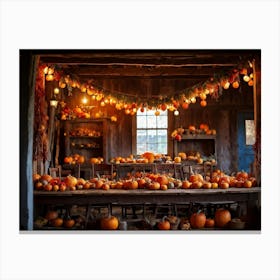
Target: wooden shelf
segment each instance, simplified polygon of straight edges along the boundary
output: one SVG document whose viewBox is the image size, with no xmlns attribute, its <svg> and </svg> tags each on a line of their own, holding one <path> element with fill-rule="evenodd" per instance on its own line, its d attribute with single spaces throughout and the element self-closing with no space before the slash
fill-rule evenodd
<svg viewBox="0 0 280 280">
<path fill-rule="evenodd" d="M 82 139 L 80 138 L 91 139 L 100 139 L 104 136 L 73 136 L 69 135 L 69 138 L 75 138 Z"/>
<path fill-rule="evenodd" d="M 197 140 L 195 139 L 200 140 L 212 140 L 210 139 L 216 140 L 216 135 L 212 135 L 198 134 L 194 134 L 184 135 L 183 133 L 182 138 L 182 140 Z"/>
<path fill-rule="evenodd" d="M 108 128 L 109 123 L 107 118 L 101 118 L 99 119 L 82 119 L 66 120 L 64 121 L 65 149 L 65 156 L 69 156 L 77 152 L 82 155 L 88 160 L 92 157 L 103 157 L 104 161 L 107 162 L 109 157 L 108 152 L 109 143 L 110 143 Z M 103 135 L 97 136 L 91 136 L 85 135 L 81 136 L 77 135 L 70 135 L 70 133 L 75 131 L 79 129 L 88 129 L 88 131 L 96 131 L 101 133 Z M 93 146 L 87 147 L 86 144 L 92 144 L 86 142 L 95 142 L 97 146 Z M 82 147 L 79 145 L 85 145 Z"/>
</svg>

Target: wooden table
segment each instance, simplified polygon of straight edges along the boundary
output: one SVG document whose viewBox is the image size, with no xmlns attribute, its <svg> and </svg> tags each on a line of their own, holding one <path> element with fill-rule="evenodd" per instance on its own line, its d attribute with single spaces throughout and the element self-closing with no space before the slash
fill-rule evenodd
<svg viewBox="0 0 280 280">
<path fill-rule="evenodd" d="M 251 205 L 257 204 L 260 205 L 261 189 L 260 187 L 255 187 L 253 188 L 240 188 L 218 189 L 170 189 L 165 191 L 161 190 L 147 190 L 143 189 L 133 190 L 81 190 L 60 192 L 34 191 L 34 206 L 36 210 L 44 212 L 45 208 L 49 206 L 61 206 L 69 212 L 72 205 L 79 205 L 86 206 L 86 217 L 85 226 L 87 229 L 90 213 L 90 209 L 98 207 L 102 205 L 112 212 L 112 205 L 121 206 L 122 214 L 127 205 L 130 207 L 140 205 L 143 210 L 143 215 L 145 215 L 145 205 L 149 207 L 149 205 L 159 206 L 165 204 L 176 208 L 176 207 L 181 205 L 188 206 L 188 204 L 205 203 L 212 203 L 216 202 L 219 204 L 232 202 L 245 205 L 247 212 Z"/>
<path fill-rule="evenodd" d="M 218 189 L 170 189 L 165 191 L 161 190 L 144 190 L 140 189 L 136 190 L 94 190 L 96 189 L 88 190 L 81 190 L 60 192 L 34 191 L 34 203 L 41 205 L 59 204 L 68 205 L 74 204 L 77 205 L 82 205 L 104 203 L 116 203 L 123 204 L 128 203 L 132 204 L 159 203 L 180 204 L 193 202 L 213 202 L 234 201 L 241 202 L 260 201 L 261 187 L 255 187 L 253 188 L 240 188 Z"/>
</svg>

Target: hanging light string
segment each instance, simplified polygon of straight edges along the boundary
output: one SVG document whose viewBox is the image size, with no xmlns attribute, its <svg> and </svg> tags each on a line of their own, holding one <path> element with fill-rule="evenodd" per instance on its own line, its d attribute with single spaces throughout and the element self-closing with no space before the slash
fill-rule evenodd
<svg viewBox="0 0 280 280">
<path fill-rule="evenodd" d="M 126 93 L 118 91 L 110 91 L 99 85 L 95 84 L 90 81 L 86 83 L 81 83 L 77 75 L 68 73 L 57 65 L 45 65 L 39 68 L 44 70 L 45 77 L 47 81 L 58 81 L 59 88 L 67 88 L 69 97 L 72 95 L 73 88 L 78 88 L 81 92 L 93 97 L 97 101 L 114 105 L 119 110 L 129 110 L 136 113 L 138 109 L 144 108 L 149 109 L 157 109 L 175 111 L 180 107 L 187 109 L 191 103 L 195 103 L 199 98 L 201 107 L 207 106 L 207 102 L 206 100 L 209 95 L 212 98 L 217 99 L 231 86 L 236 89 L 240 86 L 240 75 L 242 75 L 244 81 L 248 83 L 249 87 L 253 85 L 253 75 L 251 67 L 252 63 L 250 61 L 246 61 L 239 64 L 228 72 L 222 72 L 216 73 L 209 79 L 203 82 L 198 83 L 190 87 L 180 90 L 169 95 L 151 95 L 148 97 L 138 96 L 134 94 Z"/>
</svg>

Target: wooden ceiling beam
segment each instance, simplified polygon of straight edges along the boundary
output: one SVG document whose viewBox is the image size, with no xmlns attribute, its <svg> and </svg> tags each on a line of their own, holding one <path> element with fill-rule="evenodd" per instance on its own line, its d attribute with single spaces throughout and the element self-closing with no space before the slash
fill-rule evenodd
<svg viewBox="0 0 280 280">
<path fill-rule="evenodd" d="M 200 77 L 207 76 L 211 76 L 215 73 L 221 72 L 225 73 L 233 68 L 230 67 L 178 67 L 158 67 L 142 66 L 138 67 L 132 66 L 112 66 L 108 67 L 104 66 L 87 66 L 85 67 L 81 67 L 65 68 L 70 73 L 75 74 L 79 76 L 100 76 L 98 75 L 107 76 L 128 76 L 132 77 L 136 76 L 145 77 L 162 76 L 160 77 L 171 76 L 196 76 Z"/>
<path fill-rule="evenodd" d="M 82 66 L 89 65 L 96 66 L 125 65 L 132 65 L 161 66 L 178 67 L 182 66 L 189 67 L 199 66 L 200 67 L 208 67 L 212 65 L 228 67 L 229 66 L 234 66 L 238 64 L 239 58 L 235 56 L 231 57 L 227 56 L 215 57 L 216 58 L 210 57 L 200 57 L 196 58 L 190 57 L 162 57 L 154 57 L 134 58 L 130 57 L 126 58 L 112 57 L 74 57 L 41 57 L 41 62 L 47 64 L 54 64 L 63 66 L 67 65 L 71 66 Z"/>
</svg>

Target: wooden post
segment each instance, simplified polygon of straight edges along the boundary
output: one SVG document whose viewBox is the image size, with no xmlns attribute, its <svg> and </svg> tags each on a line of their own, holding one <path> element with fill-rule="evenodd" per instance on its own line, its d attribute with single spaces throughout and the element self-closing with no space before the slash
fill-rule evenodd
<svg viewBox="0 0 280 280">
<path fill-rule="evenodd" d="M 54 136 L 53 138 L 55 127 L 54 129 L 55 112 L 56 108 L 54 106 L 50 106 L 49 126 L 48 129 L 48 153 L 47 158 L 45 164 L 45 171 L 46 175 L 48 173 L 48 169 L 52 160 L 52 156 L 53 140 Z"/>
<path fill-rule="evenodd" d="M 59 158 L 58 160 L 60 149 L 60 122 L 58 119 L 56 122 L 56 129 L 57 133 L 56 142 L 56 147 L 55 162 L 55 167 L 59 166 Z"/>
<path fill-rule="evenodd" d="M 39 61 L 39 57 L 32 55 L 32 51 L 20 51 L 20 127 L 20 230 L 33 230 L 33 182 L 32 177 L 33 169 L 33 130 L 35 85 L 36 77 L 36 71 Z"/>
<path fill-rule="evenodd" d="M 258 186 L 259 184 L 260 186 L 261 178 L 261 64 L 260 57 L 256 57 L 256 59 L 254 59 L 252 63 L 253 67 L 254 83 L 253 87 L 254 99 L 254 116 L 256 135 L 255 153 L 254 168 L 254 174 L 256 178 Z"/>
</svg>

